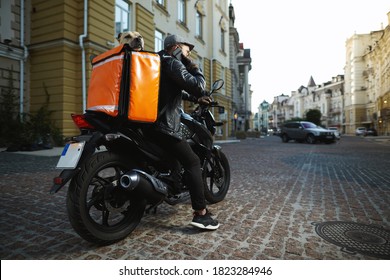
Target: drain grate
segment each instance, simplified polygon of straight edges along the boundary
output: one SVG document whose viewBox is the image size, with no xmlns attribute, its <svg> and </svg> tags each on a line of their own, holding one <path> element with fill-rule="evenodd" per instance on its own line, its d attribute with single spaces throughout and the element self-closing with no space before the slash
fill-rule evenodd
<svg viewBox="0 0 390 280">
<path fill-rule="evenodd" d="M 386 259 L 390 259 L 390 231 L 384 229 L 376 226 L 351 222 L 333 221 L 327 221 L 329 222 L 318 223 L 314 223 L 316 233 L 325 240 L 340 247 L 342 251 L 353 254 L 356 253 L 360 253 L 364 255 Z"/>
</svg>

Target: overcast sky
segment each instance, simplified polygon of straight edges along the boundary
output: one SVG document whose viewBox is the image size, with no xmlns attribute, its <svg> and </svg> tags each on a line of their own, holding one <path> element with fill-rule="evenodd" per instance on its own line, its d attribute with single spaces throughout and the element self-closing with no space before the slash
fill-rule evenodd
<svg viewBox="0 0 390 280">
<path fill-rule="evenodd" d="M 384 28 L 388 25 L 387 14 L 390 10 L 390 0 L 239 0 L 230 0 L 235 10 L 236 19 L 235 24 L 239 34 L 240 42 L 244 43 L 244 48 L 251 48 L 252 68 L 249 74 L 250 83 L 253 91 L 252 102 L 252 111 L 256 111 L 259 104 L 264 100 L 272 103 L 273 97 L 283 93 L 289 95 L 302 85 L 307 86 L 311 75 L 317 84 L 321 84 L 330 80 L 339 74 L 344 74 L 345 54 L 345 41 L 356 33 L 361 34 Z"/>
</svg>

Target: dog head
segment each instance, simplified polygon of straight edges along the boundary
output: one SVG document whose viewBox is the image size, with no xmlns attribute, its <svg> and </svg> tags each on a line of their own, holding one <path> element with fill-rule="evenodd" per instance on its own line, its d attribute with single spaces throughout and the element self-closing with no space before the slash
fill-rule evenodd
<svg viewBox="0 0 390 280">
<path fill-rule="evenodd" d="M 144 49 L 144 40 L 140 33 L 135 31 L 126 31 L 128 32 L 119 33 L 117 39 L 118 40 L 120 44 L 128 44 L 131 48 L 132 49 L 136 51 L 140 51 Z"/>
</svg>

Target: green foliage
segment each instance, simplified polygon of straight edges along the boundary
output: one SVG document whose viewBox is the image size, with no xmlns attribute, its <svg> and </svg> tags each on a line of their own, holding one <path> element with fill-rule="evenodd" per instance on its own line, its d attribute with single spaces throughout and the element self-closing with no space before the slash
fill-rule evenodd
<svg viewBox="0 0 390 280">
<path fill-rule="evenodd" d="M 247 136 L 245 131 L 236 131 L 236 134 L 235 132 L 236 139 L 246 139 Z"/>
<path fill-rule="evenodd" d="M 260 131 L 247 131 L 246 134 L 247 137 L 250 138 L 260 138 L 260 133 L 261 135 Z"/>
<path fill-rule="evenodd" d="M 30 131 L 29 132 L 30 137 L 31 137 L 30 141 L 37 141 L 42 143 L 46 145 L 48 144 L 50 145 L 52 141 L 51 136 L 53 132 L 57 131 L 54 124 L 51 120 L 50 117 L 52 113 L 48 108 L 50 97 L 46 86 L 43 84 L 44 89 L 46 97 L 46 101 L 44 105 L 38 109 L 38 111 L 30 115 L 28 122 Z"/>
<path fill-rule="evenodd" d="M 322 115 L 320 110 L 316 109 L 311 109 L 306 112 L 306 120 L 310 122 L 312 122 L 317 125 L 321 125 L 321 119 Z"/>
<path fill-rule="evenodd" d="M 9 148 L 9 150 L 30 150 L 42 148 L 50 148 L 54 145 L 63 145 L 63 136 L 58 128 L 54 124 L 50 117 L 53 112 L 48 109 L 50 96 L 44 83 L 43 85 L 46 97 L 46 102 L 38 111 L 31 114 L 20 114 L 18 109 L 19 101 L 15 92 L 13 85 L 12 68 L 9 75 L 9 83 L 7 88 L 2 88 L 0 98 L 0 146 Z"/>
<path fill-rule="evenodd" d="M 235 134 L 236 139 L 240 139 L 253 138 L 260 138 L 261 132 L 259 131 L 236 131 Z"/>
</svg>

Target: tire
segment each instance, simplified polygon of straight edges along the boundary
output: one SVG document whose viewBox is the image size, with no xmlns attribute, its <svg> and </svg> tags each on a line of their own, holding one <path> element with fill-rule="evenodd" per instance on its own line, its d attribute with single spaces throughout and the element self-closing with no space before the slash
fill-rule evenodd
<svg viewBox="0 0 390 280">
<path fill-rule="evenodd" d="M 114 243 L 128 236 L 138 225 L 145 211 L 146 202 L 130 195 L 117 186 L 119 178 L 122 174 L 135 167 L 130 161 L 116 154 L 109 152 L 101 152 L 93 155 L 87 160 L 83 164 L 80 171 L 72 180 L 69 186 L 67 197 L 67 204 L 68 216 L 71 224 L 75 231 L 84 239 L 90 242 L 100 245 L 106 245 Z"/>
<path fill-rule="evenodd" d="M 288 134 L 284 134 L 281 136 L 282 142 L 286 143 L 290 140 L 288 136 L 286 135 Z"/>
<path fill-rule="evenodd" d="M 211 204 L 217 203 L 223 200 L 227 193 L 230 186 L 230 168 L 228 160 L 224 153 L 220 150 L 219 152 L 220 157 L 216 156 L 214 153 L 210 160 L 206 160 L 203 167 L 203 178 L 205 189 L 204 191 L 206 200 Z"/>
<path fill-rule="evenodd" d="M 313 134 L 308 134 L 306 137 L 306 142 L 309 144 L 315 144 L 316 142 L 316 140 Z"/>
</svg>

